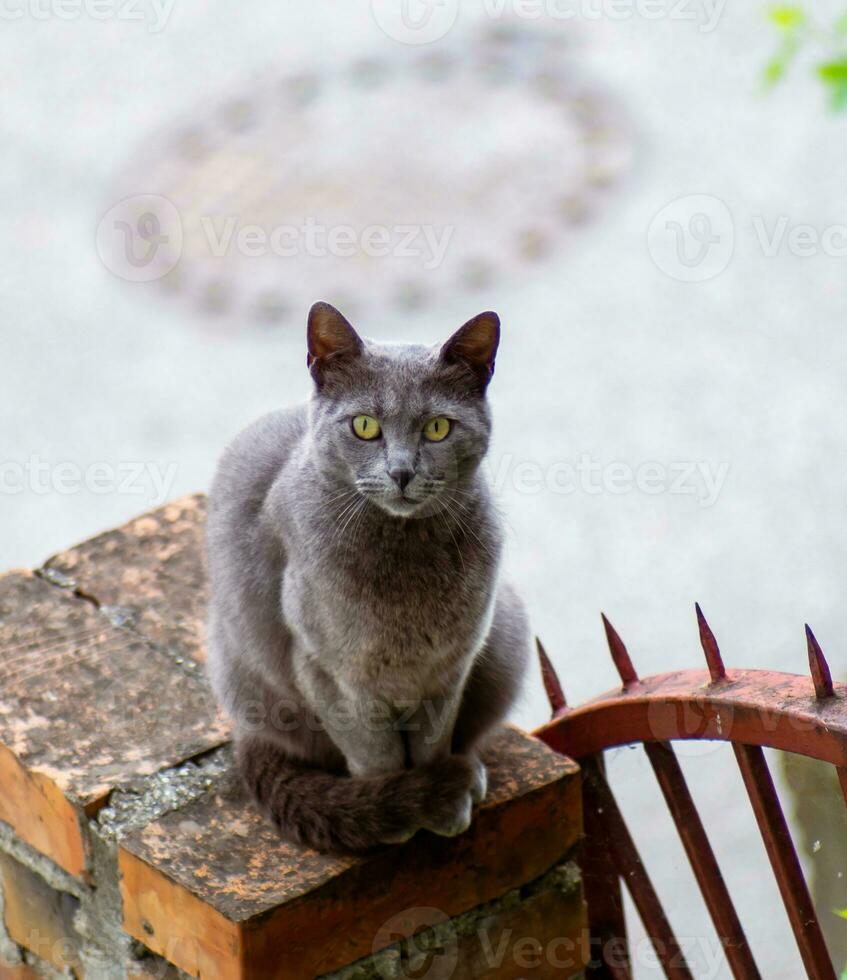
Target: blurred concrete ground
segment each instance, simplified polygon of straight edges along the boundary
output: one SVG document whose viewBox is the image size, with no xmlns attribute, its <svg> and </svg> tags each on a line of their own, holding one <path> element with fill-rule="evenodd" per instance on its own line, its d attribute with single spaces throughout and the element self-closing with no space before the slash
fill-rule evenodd
<svg viewBox="0 0 847 980">
<path fill-rule="evenodd" d="M 463 294 L 422 313 L 380 315 L 360 326 L 373 337 L 436 341 L 483 307 L 500 311 L 505 335 L 492 394 L 497 425 L 494 465 L 507 463 L 499 494 L 511 528 L 509 565 L 574 703 L 615 685 L 597 614 L 602 607 L 619 629 L 642 674 L 700 663 L 692 602 L 701 601 L 730 664 L 805 671 L 802 622 L 812 623 L 837 675 L 847 675 L 844 635 L 844 420 L 847 415 L 844 256 L 792 254 L 785 242 L 772 256 L 760 239 L 782 220 L 822 230 L 847 221 L 843 190 L 847 119 L 827 115 L 821 94 L 804 73 L 770 97 L 758 93 L 759 72 L 774 44 L 757 4 L 726 4 L 714 30 L 676 17 L 580 18 L 567 25 L 579 42 L 582 71 L 599 80 L 625 106 L 634 127 L 636 167 L 606 212 L 578 241 L 531 277 L 496 284 L 477 299 Z M 264 410 L 308 395 L 300 331 L 211 331 L 201 316 L 111 275 L 97 259 L 93 235 L 115 180 L 148 135 L 173 118 L 248 84 L 259 72 L 308 66 L 313 53 L 336 60 L 397 47 L 374 23 L 366 3 L 291 5 L 255 0 L 248 7 L 177 0 L 165 28 L 154 34 L 140 21 L 21 17 L 4 23 L 0 39 L 0 199 L 4 233 L 0 242 L 0 461 L 22 463 L 36 456 L 50 464 L 143 461 L 172 465 L 171 496 L 207 487 L 217 454 L 231 435 Z M 764 977 L 790 979 L 802 972 L 729 754 L 719 747 L 682 750 L 732 889 L 737 890 Z M 716 964 L 714 941 L 641 751 L 619 750 L 610 763 L 621 800 L 682 936 L 689 937 L 697 977 L 728 976 Z M 143 493 L 37 492 L 27 487 L 0 502 L 0 566 L 28 565 L 149 506 Z M 724 271 L 705 282 L 681 282 L 658 269 L 646 245 L 651 221 L 671 201 L 694 193 L 715 197 L 726 204 L 734 230 L 734 251 Z M 622 463 L 633 472 L 645 463 L 729 469 L 715 502 L 705 507 L 703 493 L 622 491 L 607 467 Z M 602 492 L 521 485 L 513 466 L 527 460 L 543 471 L 586 455 L 606 471 Z M 539 683 L 533 676 L 517 720 L 530 727 L 547 715 Z M 638 976 L 657 975 L 635 926 Z M 474 5 L 463 4 L 456 32 L 487 20 Z M 820 860 L 839 867 L 844 858 L 833 842 L 821 841 Z"/>
</svg>

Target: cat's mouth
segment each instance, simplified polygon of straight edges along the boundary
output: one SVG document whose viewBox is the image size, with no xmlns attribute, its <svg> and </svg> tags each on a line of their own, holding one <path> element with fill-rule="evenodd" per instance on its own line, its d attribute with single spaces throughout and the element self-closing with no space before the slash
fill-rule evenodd
<svg viewBox="0 0 847 980">
<path fill-rule="evenodd" d="M 410 516 L 417 512 L 426 502 L 426 498 L 422 499 L 414 497 L 403 491 L 391 494 L 383 494 L 373 500 L 384 510 L 395 516 Z"/>
<path fill-rule="evenodd" d="M 421 496 L 409 492 L 408 488 L 403 490 L 390 490 L 384 487 L 376 491 L 364 491 L 363 495 L 373 504 L 389 515 L 399 517 L 410 517 L 419 513 L 432 498 L 431 494 L 425 494 Z"/>
<path fill-rule="evenodd" d="M 367 485 L 363 481 L 357 484 L 358 491 L 370 502 L 384 512 L 396 517 L 408 517 L 419 515 L 421 511 L 428 510 L 427 505 L 431 504 L 438 495 L 438 489 L 434 486 L 427 485 L 411 487 L 407 486 L 401 489 L 395 486 L 390 488 L 384 484 L 374 485 Z"/>
</svg>

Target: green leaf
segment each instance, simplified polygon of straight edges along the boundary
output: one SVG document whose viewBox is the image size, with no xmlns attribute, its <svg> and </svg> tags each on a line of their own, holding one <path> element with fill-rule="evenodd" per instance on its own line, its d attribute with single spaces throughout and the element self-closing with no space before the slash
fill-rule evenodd
<svg viewBox="0 0 847 980">
<path fill-rule="evenodd" d="M 818 65 L 817 70 L 819 76 L 827 85 L 836 86 L 836 87 L 847 84 L 847 59 L 842 58 L 837 60 L 826 62 Z"/>
<path fill-rule="evenodd" d="M 770 61 L 766 64 L 763 75 L 765 88 L 772 88 L 784 77 L 797 53 L 799 48 L 799 43 L 795 35 L 790 35 L 783 39 L 776 53 Z"/>
<path fill-rule="evenodd" d="M 818 75 L 830 91 L 830 107 L 832 111 L 840 112 L 847 108 L 847 58 L 843 58 L 818 65 Z"/>
<path fill-rule="evenodd" d="M 838 916 L 844 919 L 847 919 L 847 907 L 842 909 L 833 909 L 833 913 Z M 847 973 L 847 971 L 844 972 Z"/>
<path fill-rule="evenodd" d="M 779 29 L 783 31 L 793 31 L 797 29 L 805 23 L 805 14 L 800 7 L 779 5 L 768 8 L 768 19 Z"/>
<path fill-rule="evenodd" d="M 836 34 L 842 35 L 847 33 L 847 14 L 844 14 L 837 18 L 833 26 L 833 29 Z"/>
<path fill-rule="evenodd" d="M 764 82 L 767 87 L 773 87 L 782 79 L 786 71 L 787 67 L 785 59 L 780 56 L 776 56 L 766 64 L 764 71 Z"/>
</svg>

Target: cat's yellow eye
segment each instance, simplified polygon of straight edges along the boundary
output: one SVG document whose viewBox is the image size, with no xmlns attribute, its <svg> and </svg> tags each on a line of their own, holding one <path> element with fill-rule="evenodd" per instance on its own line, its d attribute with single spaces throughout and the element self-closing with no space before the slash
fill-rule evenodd
<svg viewBox="0 0 847 980">
<path fill-rule="evenodd" d="M 437 417 L 428 421 L 424 427 L 423 432 L 426 439 L 432 442 L 439 442 L 446 438 L 450 431 L 451 425 L 450 421 L 446 418 L 442 417 Z"/>
<path fill-rule="evenodd" d="M 356 415 L 352 421 L 352 427 L 356 436 L 363 440 L 369 441 L 378 438 L 381 434 L 381 428 L 378 421 L 374 418 L 368 415 Z"/>
</svg>

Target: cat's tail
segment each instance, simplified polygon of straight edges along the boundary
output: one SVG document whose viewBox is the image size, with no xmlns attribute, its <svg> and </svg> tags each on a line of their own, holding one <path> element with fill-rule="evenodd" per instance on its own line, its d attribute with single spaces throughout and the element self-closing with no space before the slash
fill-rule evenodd
<svg viewBox="0 0 847 980">
<path fill-rule="evenodd" d="M 274 823 L 282 837 L 324 852 L 362 853 L 382 844 L 401 842 L 424 828 L 451 835 L 465 830 L 470 822 L 471 792 L 474 779 L 473 765 L 464 756 L 451 756 L 421 767 L 383 776 L 355 777 L 334 774 L 293 762 L 277 747 L 265 741 L 249 739 L 237 743 L 239 768 L 250 792 L 263 814 Z"/>
</svg>

